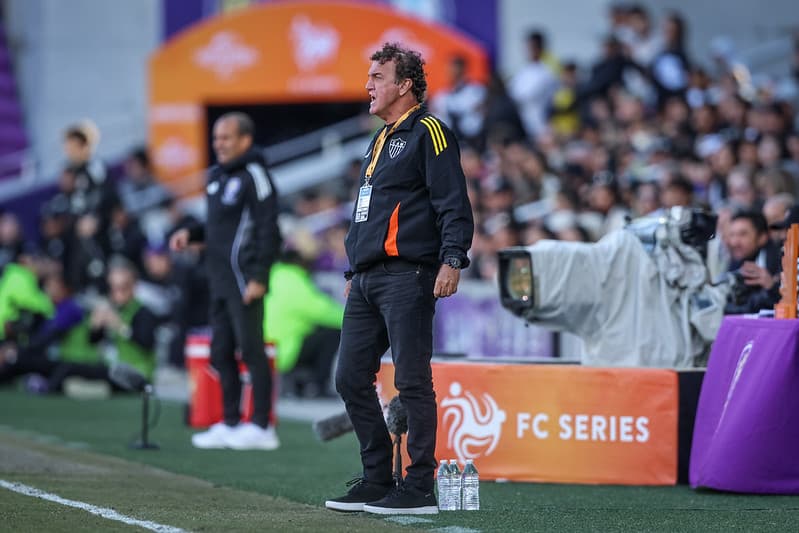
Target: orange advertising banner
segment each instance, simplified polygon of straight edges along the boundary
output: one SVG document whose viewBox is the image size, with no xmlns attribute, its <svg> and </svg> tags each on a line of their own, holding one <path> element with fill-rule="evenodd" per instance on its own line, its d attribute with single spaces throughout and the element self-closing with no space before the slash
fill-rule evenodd
<svg viewBox="0 0 799 533">
<path fill-rule="evenodd" d="M 450 28 L 407 16 L 389 7 L 360 2 L 293 1 L 268 3 L 237 10 L 196 24 L 166 43 L 151 56 L 149 66 L 150 115 L 149 126 L 150 142 L 158 175 L 167 182 L 199 174 L 208 163 L 207 143 L 208 131 L 205 110 L 206 105 L 264 104 L 367 101 L 365 87 L 370 55 L 386 42 L 398 42 L 421 52 L 426 61 L 429 94 L 433 94 L 446 86 L 449 71 L 448 62 L 456 54 L 469 59 L 469 74 L 474 80 L 487 81 L 488 61 L 485 53 L 477 42 Z M 204 182 L 194 180 L 181 186 L 197 190 Z"/>
<path fill-rule="evenodd" d="M 461 363 L 433 363 L 433 376 L 438 408 L 438 427 L 436 453 L 438 459 L 457 459 L 461 464 L 472 458 L 483 479 L 589 484 L 674 485 L 677 477 L 678 378 L 676 372 L 659 369 L 590 368 L 574 366 Z M 385 404 L 397 393 L 393 383 L 393 364 L 383 362 L 377 385 L 381 401 Z M 402 464 L 408 465 L 407 455 Z"/>
</svg>

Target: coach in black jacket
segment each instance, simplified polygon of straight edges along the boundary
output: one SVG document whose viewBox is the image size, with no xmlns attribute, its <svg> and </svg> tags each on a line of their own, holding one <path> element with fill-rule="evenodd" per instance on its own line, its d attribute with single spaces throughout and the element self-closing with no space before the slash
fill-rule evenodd
<svg viewBox="0 0 799 533">
<path fill-rule="evenodd" d="M 427 86 L 420 54 L 391 43 L 372 55 L 366 88 L 370 97 L 370 112 L 387 122 L 375 136 L 363 159 L 359 192 L 345 244 L 352 271 L 347 273 L 347 299 L 342 330 L 336 383 L 360 443 L 363 474 L 346 495 L 326 501 L 326 507 L 341 511 L 364 511 L 383 514 L 422 514 L 438 512 L 433 487 L 437 417 L 431 370 L 433 316 L 436 298 L 451 296 L 457 289 L 460 269 L 468 265 L 467 253 L 472 241 L 473 221 L 456 138 L 444 124 L 428 113 L 423 103 Z M 392 444 L 374 386 L 381 355 L 390 347 L 395 369 L 395 384 L 409 421 L 407 447 L 411 461 L 404 480 L 396 491 L 392 491 Z"/>
<path fill-rule="evenodd" d="M 171 237 L 171 247 L 179 251 L 193 242 L 204 242 L 207 269 L 211 292 L 210 324 L 212 328 L 211 363 L 219 373 L 222 386 L 225 421 L 193 436 L 192 443 L 199 448 L 274 449 L 280 446 L 273 427 L 269 425 L 272 391 L 272 378 L 263 347 L 263 299 L 268 287 L 269 271 L 278 254 L 281 242 L 277 219 L 277 194 L 262 154 L 253 145 L 254 126 L 250 118 L 242 113 L 229 113 L 218 119 L 214 125 L 213 145 L 219 164 L 211 170 L 207 185 L 207 220 L 205 225 L 179 230 Z M 240 348 L 242 356 L 251 376 L 254 405 L 252 423 L 240 424 L 241 384 L 237 362 L 234 355 L 236 346 Z"/>
</svg>

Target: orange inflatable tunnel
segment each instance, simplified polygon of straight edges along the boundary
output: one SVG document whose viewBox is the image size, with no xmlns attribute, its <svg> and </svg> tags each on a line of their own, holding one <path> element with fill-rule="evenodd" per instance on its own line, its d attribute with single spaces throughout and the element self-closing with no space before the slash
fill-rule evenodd
<svg viewBox="0 0 799 533">
<path fill-rule="evenodd" d="M 206 106 L 219 105 L 365 101 L 365 84 L 370 55 L 385 42 L 400 42 L 422 53 L 427 65 L 429 92 L 434 93 L 446 85 L 449 59 L 455 55 L 464 55 L 469 61 L 472 79 L 487 80 L 488 66 L 486 54 L 475 41 L 447 27 L 409 17 L 388 7 L 363 3 L 294 1 L 253 6 L 198 23 L 166 43 L 151 56 L 149 64 L 149 142 L 157 173 L 164 181 L 185 192 L 198 191 L 203 185 L 202 171 L 208 164 L 208 130 Z"/>
</svg>

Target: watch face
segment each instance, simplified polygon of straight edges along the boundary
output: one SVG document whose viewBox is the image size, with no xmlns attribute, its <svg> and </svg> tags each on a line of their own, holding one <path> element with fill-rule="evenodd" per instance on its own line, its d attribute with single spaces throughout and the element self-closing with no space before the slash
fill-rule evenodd
<svg viewBox="0 0 799 533">
<path fill-rule="evenodd" d="M 447 264 L 453 268 L 458 269 L 462 268 L 461 267 L 461 262 L 459 259 L 455 258 L 450 258 L 447 260 Z"/>
</svg>

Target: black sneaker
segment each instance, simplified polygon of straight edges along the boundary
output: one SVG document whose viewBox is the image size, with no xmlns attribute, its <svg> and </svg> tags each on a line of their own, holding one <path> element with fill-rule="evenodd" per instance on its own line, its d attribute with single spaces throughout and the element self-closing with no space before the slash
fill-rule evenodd
<svg viewBox="0 0 799 533">
<path fill-rule="evenodd" d="M 391 489 L 391 485 L 382 485 L 369 482 L 362 478 L 356 478 L 346 483 L 350 488 L 347 494 L 341 497 L 325 501 L 325 507 L 332 510 L 348 512 L 359 512 L 364 510 L 364 504 L 378 500 L 385 497 Z"/>
<path fill-rule="evenodd" d="M 377 501 L 370 502 L 363 506 L 363 510 L 370 513 L 389 515 L 398 514 L 438 514 L 438 509 L 437 500 L 435 495 L 432 491 L 428 492 L 423 492 L 409 486 L 403 484 L 393 490 L 383 498 Z"/>
</svg>

